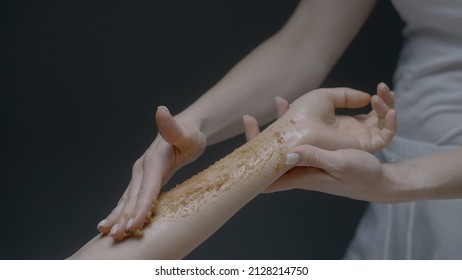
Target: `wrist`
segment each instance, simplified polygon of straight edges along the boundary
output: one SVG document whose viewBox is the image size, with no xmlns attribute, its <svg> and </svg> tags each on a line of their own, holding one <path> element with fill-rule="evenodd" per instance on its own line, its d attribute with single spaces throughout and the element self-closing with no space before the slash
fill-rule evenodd
<svg viewBox="0 0 462 280">
<path fill-rule="evenodd" d="M 198 130 L 205 134 L 203 130 L 204 123 L 206 118 L 203 114 L 196 114 L 191 110 L 186 109 L 174 116 L 175 120 L 180 124 L 192 129 Z"/>
<path fill-rule="evenodd" d="M 198 130 L 206 137 L 207 143 L 209 145 L 220 142 L 243 132 L 242 116 L 244 115 L 235 110 L 231 113 L 225 108 L 222 110 L 216 105 L 212 101 L 202 100 L 193 104 L 177 115 L 176 114 L 175 119 L 191 128 Z"/>
</svg>

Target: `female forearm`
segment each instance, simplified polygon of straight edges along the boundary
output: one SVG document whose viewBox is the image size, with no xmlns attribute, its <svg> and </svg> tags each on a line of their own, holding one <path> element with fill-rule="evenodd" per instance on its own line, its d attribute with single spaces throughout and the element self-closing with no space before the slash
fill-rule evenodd
<svg viewBox="0 0 462 280">
<path fill-rule="evenodd" d="M 256 117 L 260 124 L 266 123 L 272 119 L 274 115 L 273 99 L 277 96 L 282 96 L 290 102 L 304 93 L 319 86 L 357 32 L 369 14 L 376 1 L 368 0 L 327 0 L 312 1 L 306 0 L 301 2 L 293 15 L 282 29 L 258 47 L 240 62 L 220 81 L 193 104 L 176 117 L 180 122 L 189 124 L 197 127 L 206 135 L 208 144 L 212 144 L 236 135 L 242 132 L 241 117 L 245 114 L 249 113 Z"/>
<path fill-rule="evenodd" d="M 359 29 L 376 1 L 372 0 L 304 0 L 284 27 L 239 63 L 215 86 L 193 104 L 175 117 L 175 122 L 165 108 L 157 111 L 156 118 L 159 134 L 144 154 L 135 162 L 130 183 L 118 204 L 110 214 L 98 224 L 98 229 L 104 233 L 109 233 L 116 239 L 122 238 L 125 230 L 132 232 L 143 226 L 145 216 L 153 198 L 157 196 L 161 188 L 178 169 L 196 159 L 203 152 L 206 145 L 215 143 L 243 132 L 241 119 L 244 114 L 252 114 L 263 124 L 268 122 L 274 115 L 273 108 L 274 97 L 279 95 L 290 101 L 319 85 L 327 73 Z"/>
<path fill-rule="evenodd" d="M 405 201 L 426 200 L 462 198 L 462 146 L 445 152 L 443 152 L 399 162 L 386 164 L 384 166 L 387 176 L 387 180 L 393 187 L 393 192 L 396 192 L 395 197 L 399 198 L 399 201 Z"/>
<path fill-rule="evenodd" d="M 286 150 L 291 147 L 305 143 L 313 144 L 317 143 L 325 148 L 333 149 L 346 148 L 369 148 L 373 150 L 387 144 L 391 139 L 394 130 L 388 133 L 388 125 L 385 120 L 385 127 L 379 130 L 373 127 L 367 127 L 353 117 L 338 117 L 334 115 L 335 107 L 355 108 L 366 105 L 370 99 L 369 94 L 346 88 L 336 88 L 334 89 L 319 89 L 306 94 L 291 104 L 289 110 L 280 118 L 259 135 L 223 159 L 179 186 L 160 196 L 152 222 L 145 229 L 145 236 L 141 239 L 128 239 L 123 242 L 114 242 L 112 238 L 97 236 L 75 254 L 72 258 L 120 258 L 182 258 L 212 234 L 243 206 L 288 170 L 288 166 L 284 165 Z M 374 139 L 383 139 L 385 143 L 375 143 Z M 363 134 L 362 138 L 356 137 Z"/>
<path fill-rule="evenodd" d="M 206 239 L 228 220 L 231 216 L 287 170 L 283 167 L 284 153 L 287 144 L 282 133 L 287 133 L 283 126 L 275 124 L 257 137 L 207 169 L 168 192 L 159 197 L 156 214 L 150 224 L 144 230 L 144 238 L 129 238 L 121 242 L 115 242 L 110 238 L 99 235 L 94 238 L 70 258 L 73 259 L 181 259 Z"/>
</svg>

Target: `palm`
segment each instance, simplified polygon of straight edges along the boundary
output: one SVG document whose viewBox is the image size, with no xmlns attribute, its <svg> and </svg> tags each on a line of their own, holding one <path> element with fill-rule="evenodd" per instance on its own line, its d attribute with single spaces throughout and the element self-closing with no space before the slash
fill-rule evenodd
<svg viewBox="0 0 462 280">
<path fill-rule="evenodd" d="M 386 146 L 387 142 L 383 135 L 382 130 L 377 126 L 378 118 L 375 114 L 372 113 L 367 115 L 361 115 L 353 117 L 351 116 L 341 116 L 337 117 L 338 121 L 337 133 L 341 135 L 351 135 L 351 137 L 357 140 L 359 149 L 367 151 L 373 151 Z"/>
<path fill-rule="evenodd" d="M 166 143 L 169 145 L 169 155 L 165 159 L 166 162 L 170 161 L 170 167 L 168 171 L 168 177 L 175 172 L 180 168 L 185 165 L 192 162 L 200 156 L 203 152 L 206 146 L 206 142 L 205 137 L 202 132 L 193 130 L 189 131 L 188 132 L 187 127 L 183 127 L 185 133 L 182 138 L 180 142 L 173 144 Z"/>
<path fill-rule="evenodd" d="M 298 147 L 293 148 L 292 152 L 297 148 L 303 152 L 306 147 L 317 148 L 319 153 L 324 151 L 313 146 L 328 150 L 340 150 L 331 153 L 338 153 L 337 160 L 348 161 L 348 166 L 355 166 L 357 173 L 352 174 L 354 183 L 356 174 L 369 174 L 368 181 L 373 181 L 376 176 L 380 174 L 381 166 L 377 159 L 370 154 L 361 150 L 369 151 L 375 151 L 384 147 L 390 142 L 396 130 L 396 116 L 393 108 L 393 94 L 385 84 L 378 84 L 377 95 L 371 98 L 364 96 L 354 100 L 344 97 L 336 100 L 332 99 L 332 91 L 328 89 L 318 90 L 305 95 L 292 104 L 289 112 L 288 101 L 276 103 L 278 117 L 285 118 L 282 122 L 285 126 L 296 125 L 295 129 L 291 129 L 294 136 L 290 137 L 291 144 Z M 361 199 L 365 199 L 362 195 L 365 189 L 361 186 L 345 194 L 345 188 L 336 188 L 338 181 L 334 173 L 333 177 L 324 170 L 312 167 L 295 167 L 283 175 L 270 186 L 267 192 L 278 191 L 301 187 L 311 189 L 322 187 L 321 191 Z M 347 116 L 335 116 L 335 107 L 355 108 L 367 105 L 371 101 L 373 110 L 367 115 Z M 247 117 L 244 121 L 247 139 L 250 140 L 258 134 L 258 125 L 255 119 Z M 315 163 L 326 162 L 325 166 L 330 166 L 329 158 L 318 157 L 315 159 Z M 358 150 L 351 150 L 351 148 L 362 149 Z M 344 102 L 335 102 L 340 100 Z"/>
<path fill-rule="evenodd" d="M 305 144 L 310 144 L 325 149 L 330 149 L 355 148 L 371 152 L 376 151 L 386 146 L 391 140 L 394 134 L 396 125 L 394 112 L 383 102 L 378 101 L 377 97 L 371 101 L 373 109 L 368 115 L 346 116 L 335 116 L 335 107 L 357 108 L 367 105 L 371 100 L 369 96 L 363 93 L 354 95 L 350 94 L 350 99 L 346 98 L 340 94 L 341 98 L 334 100 L 332 92 L 335 90 L 327 89 L 321 89 L 310 93 L 298 100 L 291 106 L 289 116 L 296 119 L 298 134 L 305 135 L 295 142 L 296 145 Z"/>
<path fill-rule="evenodd" d="M 183 126 L 174 121 L 170 115 L 159 116 L 157 122 L 158 130 L 162 137 L 157 137 L 153 144 L 153 146 L 148 149 L 147 153 L 150 157 L 158 159 L 161 168 L 159 176 L 163 179 L 162 184 L 169 180 L 172 175 L 180 168 L 198 158 L 203 152 L 206 146 L 206 136 L 200 131 L 187 126 Z M 160 156 L 156 157 L 156 153 L 160 153 Z"/>
</svg>

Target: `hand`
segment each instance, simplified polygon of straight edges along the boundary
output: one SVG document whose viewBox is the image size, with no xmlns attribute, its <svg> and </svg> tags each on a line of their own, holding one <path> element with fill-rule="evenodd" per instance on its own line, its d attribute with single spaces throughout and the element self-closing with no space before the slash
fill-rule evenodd
<svg viewBox="0 0 462 280">
<path fill-rule="evenodd" d="M 206 146 L 206 137 L 201 131 L 181 124 L 176 121 L 165 107 L 161 106 L 156 113 L 156 123 L 159 134 L 151 145 L 147 150 L 134 164 L 132 171 L 132 178 L 122 197 L 115 208 L 108 217 L 99 223 L 97 228 L 103 233 L 108 234 L 116 240 L 120 240 L 125 236 L 126 232 L 133 232 L 143 227 L 146 221 L 147 214 L 149 214 L 152 206 L 152 202 L 158 195 L 162 187 L 178 169 L 194 160 L 202 154 Z"/>
<path fill-rule="evenodd" d="M 308 145 L 301 145 L 289 150 L 288 157 L 295 157 L 299 160 L 290 166 L 296 167 L 288 171 L 269 187 L 265 192 L 273 192 L 294 189 L 294 188 L 317 191 L 350 198 L 354 199 L 380 203 L 387 202 L 391 202 L 395 200 L 392 188 L 393 184 L 386 184 L 387 180 L 385 169 L 375 156 L 367 152 L 355 149 L 342 149 L 334 151 L 324 150 L 314 146 Z"/>
<path fill-rule="evenodd" d="M 377 86 L 377 94 L 371 98 L 367 93 L 346 88 L 318 89 L 310 92 L 301 97 L 289 106 L 281 101 L 276 100 L 276 105 L 278 112 L 278 117 L 291 118 L 280 122 L 287 126 L 294 125 L 297 132 L 285 137 L 289 148 L 299 145 L 307 144 L 330 150 L 346 148 L 355 148 L 372 152 L 384 148 L 392 139 L 396 131 L 396 113 L 393 107 L 393 93 L 383 82 Z M 335 116 L 335 107 L 356 108 L 365 106 L 370 102 L 373 110 L 368 115 L 346 116 Z M 243 120 L 247 139 L 251 139 L 259 134 L 258 123 L 252 116 L 246 115 Z M 283 116 L 286 111 L 291 111 Z"/>
<path fill-rule="evenodd" d="M 303 145 L 288 149 L 287 162 L 290 166 L 304 166 L 291 169 L 282 176 L 268 188 L 267 192 L 281 191 L 296 188 L 321 191 L 327 193 L 376 202 L 390 200 L 389 194 L 385 188 L 381 188 L 380 191 L 371 191 L 371 186 L 377 186 L 377 182 L 384 182 L 382 165 L 374 156 L 367 152 L 353 149 L 345 149 L 334 151 L 324 150 L 311 145 Z M 358 139 L 362 146 L 373 150 L 390 141 L 396 130 L 396 116 L 393 109 L 393 94 L 385 84 L 378 84 L 377 95 L 372 98 L 372 105 L 373 109 L 367 116 L 356 116 L 357 121 L 362 120 L 365 126 L 361 127 L 350 118 L 341 118 L 340 121 L 346 121 L 352 124 L 353 131 L 360 131 L 369 128 L 370 135 L 363 133 L 359 135 L 366 135 L 365 139 Z M 258 124 L 252 116 L 244 116 L 244 124 L 248 141 L 259 134 Z M 287 103 L 276 99 L 276 106 L 279 119 L 288 109 Z M 348 137 L 350 132 L 346 131 L 338 137 Z M 380 134 L 386 137 L 376 138 L 374 134 Z M 387 129 L 386 133 L 381 133 L 381 129 Z M 334 140 L 341 141 L 337 136 Z"/>
</svg>

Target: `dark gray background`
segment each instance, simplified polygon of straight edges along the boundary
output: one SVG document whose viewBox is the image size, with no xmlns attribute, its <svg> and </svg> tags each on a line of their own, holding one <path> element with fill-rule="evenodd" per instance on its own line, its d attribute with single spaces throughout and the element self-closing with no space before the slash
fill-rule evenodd
<svg viewBox="0 0 462 280">
<path fill-rule="evenodd" d="M 298 1 L 276 0 L 128 1 L 69 0 L 65 1 L 2 1 L 0 5 L 0 178 L 1 232 L 0 259 L 61 259 L 70 255 L 97 233 L 95 226 L 115 205 L 129 181 L 131 165 L 145 150 L 155 137 L 154 114 L 157 105 L 167 105 L 173 113 L 178 113 L 220 79 L 234 64 L 259 43 L 279 29 L 294 9 Z M 187 257 L 193 259 L 341 259 L 366 203 L 312 192 L 291 191 L 259 196 L 228 222 L 224 227 Z M 400 34 L 401 22 L 388 1 L 381 2 L 361 32 L 327 80 L 324 86 L 348 86 L 372 92 L 379 81 L 390 82 L 401 40 Z M 179 183 L 231 151 L 245 140 L 242 135 L 227 142 L 209 147 L 201 159 L 179 172 L 171 181 L 170 186 Z"/>
</svg>

